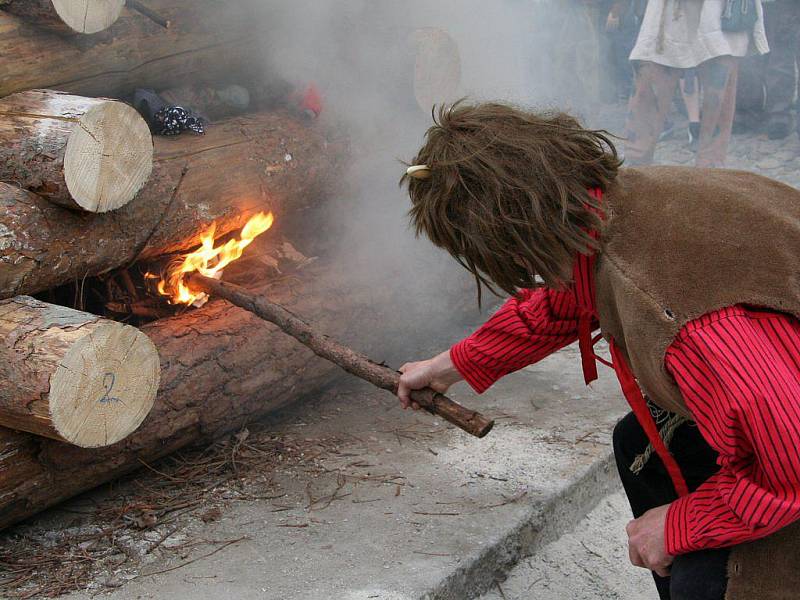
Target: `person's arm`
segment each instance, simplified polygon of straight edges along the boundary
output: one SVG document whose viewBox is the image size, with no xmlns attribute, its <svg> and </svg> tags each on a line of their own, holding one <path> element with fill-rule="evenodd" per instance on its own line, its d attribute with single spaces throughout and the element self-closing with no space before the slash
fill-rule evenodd
<svg viewBox="0 0 800 600">
<path fill-rule="evenodd" d="M 540 360 L 571 343 L 577 339 L 579 311 L 572 291 L 557 292 L 544 288 L 533 290 L 524 290 L 510 299 L 476 332 L 433 359 L 403 365 L 398 395 L 404 407 L 410 406 L 409 390 L 430 386 L 444 393 L 455 381 L 466 380 L 476 392 L 481 393 L 502 377 Z"/>
<path fill-rule="evenodd" d="M 800 333 L 777 321 L 775 330 L 785 337 L 769 349 L 748 339 L 747 329 L 723 318 L 710 328 L 698 332 L 691 338 L 669 348 L 666 365 L 675 378 L 703 436 L 719 454 L 720 470 L 693 492 L 673 502 L 668 509 L 664 530 L 666 551 L 674 555 L 709 548 L 730 546 L 764 537 L 800 518 L 800 456 L 796 450 L 800 445 L 800 381 L 775 348 L 792 348 L 785 335 L 795 335 L 794 344 L 799 345 Z M 775 353 L 774 360 L 765 360 L 765 354 Z"/>
<path fill-rule="evenodd" d="M 572 292 L 558 292 L 543 288 L 533 290 L 526 290 L 517 296 L 508 300 L 488 321 L 469 337 L 454 345 L 449 352 L 455 368 L 478 394 L 483 392 L 504 376 L 539 361 L 573 342 L 577 339 L 579 310 Z"/>
</svg>

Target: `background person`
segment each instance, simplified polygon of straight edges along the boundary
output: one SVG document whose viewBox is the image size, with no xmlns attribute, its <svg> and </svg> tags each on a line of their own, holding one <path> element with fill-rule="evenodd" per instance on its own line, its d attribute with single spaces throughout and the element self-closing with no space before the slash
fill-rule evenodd
<svg viewBox="0 0 800 600">
<path fill-rule="evenodd" d="M 762 57 L 749 57 L 742 62 L 739 88 L 737 92 L 737 130 L 764 130 L 770 139 L 784 139 L 794 130 L 792 108 L 795 103 L 798 85 L 798 59 L 800 55 L 800 3 L 796 0 L 763 0 L 765 27 L 770 46 L 770 53 Z M 800 133 L 800 120 L 796 125 Z"/>
<path fill-rule="evenodd" d="M 722 30 L 722 13 L 727 0 L 649 0 L 637 41 L 630 57 L 635 66 L 635 90 L 630 102 L 626 128 L 625 160 L 628 165 L 652 164 L 655 147 L 664 125 L 682 69 L 697 69 L 703 95 L 696 165 L 704 167 L 724 167 L 734 118 L 739 60 L 751 51 L 762 55 L 769 50 L 763 22 L 763 13 L 760 0 L 752 0 L 757 19 L 750 30 L 733 32 Z"/>
</svg>

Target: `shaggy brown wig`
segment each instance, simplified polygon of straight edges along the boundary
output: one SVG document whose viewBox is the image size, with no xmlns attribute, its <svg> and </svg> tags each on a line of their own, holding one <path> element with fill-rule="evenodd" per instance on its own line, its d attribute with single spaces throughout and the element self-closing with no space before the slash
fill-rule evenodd
<svg viewBox="0 0 800 600">
<path fill-rule="evenodd" d="M 424 233 L 436 245 L 446 250 L 475 276 L 480 301 L 482 284 L 496 294 L 495 286 L 512 295 L 522 288 L 536 287 L 537 274 L 549 287 L 560 288 L 571 282 L 575 254 L 593 251 L 597 244 L 586 231 L 600 228 L 599 204 L 587 191 L 592 188 L 606 189 L 615 178 L 621 162 L 608 132 L 582 128 L 576 119 L 564 113 L 535 113 L 498 103 L 467 104 L 462 101 L 451 106 L 443 106 L 433 115 L 434 125 L 426 132 L 424 144 L 412 164 L 430 166 L 430 178 L 420 180 L 405 175 L 400 183 L 407 184 L 412 203 L 410 217 L 418 235 Z"/>
</svg>

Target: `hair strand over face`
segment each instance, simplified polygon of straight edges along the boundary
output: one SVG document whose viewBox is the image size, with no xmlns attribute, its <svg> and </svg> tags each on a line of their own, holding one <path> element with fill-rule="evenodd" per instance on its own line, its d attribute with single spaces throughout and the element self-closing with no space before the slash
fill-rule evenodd
<svg viewBox="0 0 800 600">
<path fill-rule="evenodd" d="M 595 187 L 605 191 L 615 178 L 621 162 L 608 132 L 584 129 L 575 118 L 561 112 L 533 113 L 502 103 L 458 104 L 441 106 L 434 115 L 434 125 L 426 132 L 424 145 L 411 164 L 430 166 L 430 177 L 422 180 L 404 176 L 400 185 L 406 184 L 412 201 L 410 217 L 417 235 L 425 234 L 436 245 L 446 250 L 475 277 L 480 301 L 482 285 L 496 294 L 496 287 L 512 295 L 522 288 L 536 287 L 536 275 L 549 287 L 562 288 L 571 281 L 574 259 L 577 253 L 587 253 L 596 249 L 597 243 L 588 233 L 601 227 L 600 205 L 588 192 Z"/>
</svg>

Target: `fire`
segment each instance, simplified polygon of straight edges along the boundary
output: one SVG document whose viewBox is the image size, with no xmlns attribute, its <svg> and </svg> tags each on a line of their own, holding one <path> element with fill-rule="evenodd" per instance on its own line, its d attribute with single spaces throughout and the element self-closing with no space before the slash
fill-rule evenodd
<svg viewBox="0 0 800 600">
<path fill-rule="evenodd" d="M 197 271 L 205 276 L 219 278 L 224 268 L 232 262 L 240 258 L 245 248 L 258 236 L 269 229 L 274 221 L 273 214 L 260 212 L 249 219 L 242 229 L 239 239 L 232 239 L 220 246 L 214 247 L 215 222 L 201 237 L 201 245 L 198 249 L 171 263 L 157 285 L 158 292 L 170 298 L 170 304 L 194 304 L 198 305 L 208 299 L 204 292 L 193 292 L 185 283 L 184 278 L 186 274 Z M 148 273 L 148 277 L 157 277 Z"/>
</svg>

